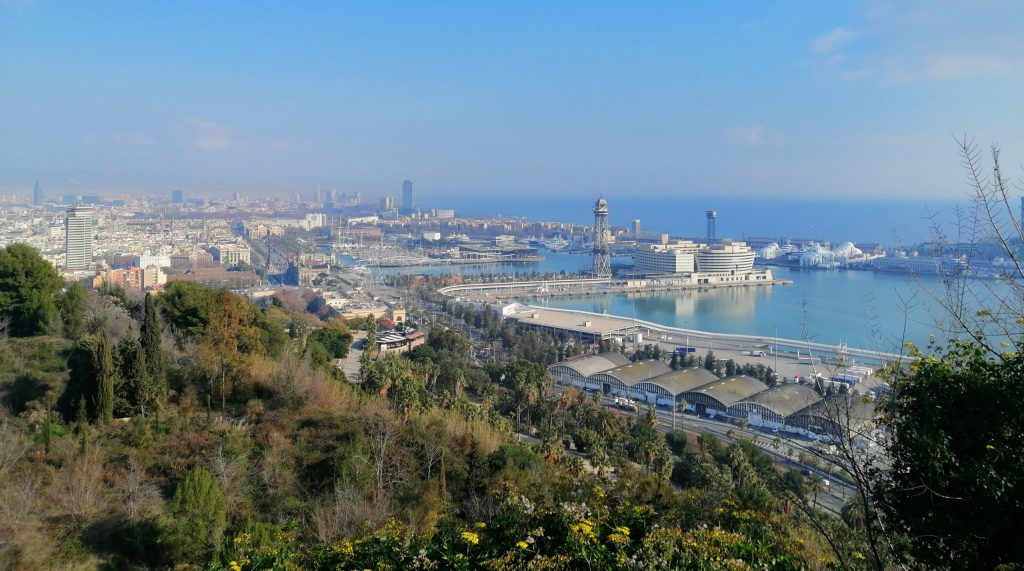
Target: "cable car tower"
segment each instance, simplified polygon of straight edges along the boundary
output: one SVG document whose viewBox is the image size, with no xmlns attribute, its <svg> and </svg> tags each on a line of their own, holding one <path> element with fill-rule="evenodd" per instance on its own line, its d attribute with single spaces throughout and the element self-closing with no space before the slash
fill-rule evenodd
<svg viewBox="0 0 1024 571">
<path fill-rule="evenodd" d="M 595 217 L 593 243 L 593 269 L 595 277 L 611 277 L 611 232 L 608 220 L 608 216 L 610 209 L 608 203 L 602 196 L 596 202 L 593 209 Z"/>
</svg>

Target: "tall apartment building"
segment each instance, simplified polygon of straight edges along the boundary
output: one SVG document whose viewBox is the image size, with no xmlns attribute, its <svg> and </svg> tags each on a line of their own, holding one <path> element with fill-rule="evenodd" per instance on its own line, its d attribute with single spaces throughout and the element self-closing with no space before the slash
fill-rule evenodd
<svg viewBox="0 0 1024 571">
<path fill-rule="evenodd" d="M 65 269 L 73 271 L 90 269 L 92 265 L 93 247 L 93 207 L 79 205 L 68 208 L 65 221 Z"/>
<path fill-rule="evenodd" d="M 36 180 L 33 190 L 33 205 L 37 206 L 41 206 L 44 204 L 45 200 L 43 189 L 40 182 Z"/>
</svg>

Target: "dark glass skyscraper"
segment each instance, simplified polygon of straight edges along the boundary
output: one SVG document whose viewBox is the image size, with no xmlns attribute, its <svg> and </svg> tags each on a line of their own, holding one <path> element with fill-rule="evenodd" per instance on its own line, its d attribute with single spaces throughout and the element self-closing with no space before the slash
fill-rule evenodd
<svg viewBox="0 0 1024 571">
<path fill-rule="evenodd" d="M 42 187 L 40 182 L 36 181 L 34 186 L 33 193 L 33 205 L 39 206 L 44 205 L 45 199 Z"/>
<path fill-rule="evenodd" d="M 182 190 L 171 190 L 171 202 L 174 204 L 182 204 L 184 201 L 184 195 Z"/>
<path fill-rule="evenodd" d="M 410 211 L 414 208 L 412 182 L 408 180 L 405 180 L 402 185 L 402 199 L 401 206 L 403 210 Z"/>
</svg>

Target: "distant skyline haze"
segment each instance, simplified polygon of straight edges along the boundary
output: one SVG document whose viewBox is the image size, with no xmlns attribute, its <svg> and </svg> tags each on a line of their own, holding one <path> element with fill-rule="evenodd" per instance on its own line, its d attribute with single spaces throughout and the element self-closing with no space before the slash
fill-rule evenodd
<svg viewBox="0 0 1024 571">
<path fill-rule="evenodd" d="M 1024 39 L 1024 3 L 1010 0 L 877 2 L 610 2 L 356 3 L 352 2 L 236 3 L 35 2 L 6 0 L 0 4 L 0 190 L 29 193 L 38 178 L 50 193 L 144 190 L 295 195 L 322 187 L 400 197 L 402 180 L 414 180 L 419 197 L 583 196 L 609 195 L 950 201 L 965 196 L 954 135 L 1002 146 L 1007 170 L 1017 176 L 1024 161 Z"/>
</svg>

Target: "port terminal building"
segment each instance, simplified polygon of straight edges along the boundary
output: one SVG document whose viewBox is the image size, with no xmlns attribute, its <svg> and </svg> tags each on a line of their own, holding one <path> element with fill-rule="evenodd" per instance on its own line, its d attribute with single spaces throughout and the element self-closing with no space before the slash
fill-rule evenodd
<svg viewBox="0 0 1024 571">
<path fill-rule="evenodd" d="M 551 365 L 548 369 L 556 383 L 575 386 L 587 392 L 601 393 L 610 397 L 626 397 L 661 408 L 678 408 L 703 416 L 746 421 L 751 426 L 784 431 L 801 435 L 823 437 L 837 433 L 839 427 L 824 400 L 817 392 L 805 385 L 790 383 L 769 387 L 753 377 L 738 375 L 721 378 L 703 368 L 672 369 L 660 360 L 632 362 L 615 352 L 579 357 Z M 865 410 L 860 416 L 871 419 L 870 411 Z"/>
<path fill-rule="evenodd" d="M 711 244 L 700 244 L 687 240 L 669 241 L 664 236 L 661 243 L 643 245 L 633 250 L 632 254 L 634 262 L 633 274 L 647 276 L 671 276 L 678 279 L 685 277 L 689 283 L 707 285 L 724 283 L 729 284 L 770 282 L 774 279 L 771 270 L 752 268 L 757 253 L 744 243 L 727 240 Z"/>
</svg>

